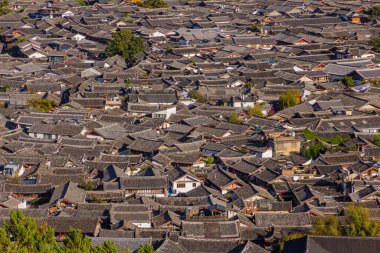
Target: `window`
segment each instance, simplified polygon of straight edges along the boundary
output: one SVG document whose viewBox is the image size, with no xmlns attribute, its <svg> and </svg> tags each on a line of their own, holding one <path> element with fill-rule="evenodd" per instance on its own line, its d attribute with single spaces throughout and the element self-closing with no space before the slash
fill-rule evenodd
<svg viewBox="0 0 380 253">
<path fill-rule="evenodd" d="M 284 144 L 282 143 L 278 143 L 277 147 L 279 148 L 277 149 L 283 149 L 284 148 Z"/>
<path fill-rule="evenodd" d="M 177 183 L 177 188 L 185 188 L 186 186 L 186 184 L 184 183 Z"/>
<path fill-rule="evenodd" d="M 156 113 L 158 114 L 153 114 L 153 118 L 166 118 L 166 114 L 160 114 Z"/>
<path fill-rule="evenodd" d="M 196 187 L 196 183 L 193 183 L 192 186 L 195 187 Z"/>
<path fill-rule="evenodd" d="M 296 148 L 297 147 L 297 143 L 296 142 L 292 142 L 291 145 L 292 148 Z"/>
</svg>

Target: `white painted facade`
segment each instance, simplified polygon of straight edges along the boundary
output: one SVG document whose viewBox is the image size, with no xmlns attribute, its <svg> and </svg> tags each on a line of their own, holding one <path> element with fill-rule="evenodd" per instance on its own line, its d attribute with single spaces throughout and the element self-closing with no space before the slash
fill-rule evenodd
<svg viewBox="0 0 380 253">
<path fill-rule="evenodd" d="M 28 135 L 33 138 L 42 139 L 46 139 L 50 140 L 49 139 L 53 140 L 60 139 L 62 136 L 58 134 L 51 134 L 37 133 L 29 132 Z M 85 134 L 86 130 L 84 127 L 80 134 L 83 135 Z"/>
<path fill-rule="evenodd" d="M 172 190 L 173 194 L 172 195 L 174 196 L 180 193 L 186 193 L 200 186 L 201 185 L 201 181 L 189 175 L 184 175 L 184 176 L 172 182 Z"/>
<path fill-rule="evenodd" d="M 25 172 L 25 166 L 24 168 L 23 164 L 17 163 L 10 163 L 4 166 L 4 172 L 2 172 L 12 176 L 20 176 L 24 174 Z"/>
<path fill-rule="evenodd" d="M 191 58 L 197 56 L 201 56 L 201 54 L 199 53 L 185 53 L 181 55 L 184 57 Z"/>
<path fill-rule="evenodd" d="M 151 33 L 148 35 L 150 38 L 165 37 L 165 34 L 158 31 L 154 31 L 156 32 Z"/>
<path fill-rule="evenodd" d="M 259 156 L 257 157 L 264 158 L 272 158 L 273 156 L 273 152 L 272 148 L 269 148 L 263 152 L 259 152 L 257 155 Z"/>
<path fill-rule="evenodd" d="M 27 204 L 26 200 L 24 200 L 16 207 L 19 209 L 26 209 L 27 208 Z"/>
<path fill-rule="evenodd" d="M 74 40 L 79 41 L 85 39 L 86 37 L 78 33 L 78 34 L 75 35 L 71 38 Z"/>
<path fill-rule="evenodd" d="M 176 113 L 176 106 L 172 106 L 174 107 L 170 107 L 163 110 L 157 111 L 152 113 L 152 118 L 163 118 L 168 119 L 171 115 Z"/>
<path fill-rule="evenodd" d="M 72 11 L 68 10 L 69 11 L 65 11 L 62 15 L 62 18 L 67 17 L 75 16 L 74 15 L 74 13 Z"/>
<path fill-rule="evenodd" d="M 138 227 L 143 228 L 150 228 L 152 227 L 150 222 L 132 222 L 132 224 Z"/>
<path fill-rule="evenodd" d="M 45 57 L 47 56 L 43 54 L 37 51 L 28 56 L 29 58 L 34 59 L 40 59 Z"/>
<path fill-rule="evenodd" d="M 233 107 L 238 108 L 254 107 L 254 102 L 252 101 L 235 101 L 237 102 L 233 102 Z"/>
</svg>

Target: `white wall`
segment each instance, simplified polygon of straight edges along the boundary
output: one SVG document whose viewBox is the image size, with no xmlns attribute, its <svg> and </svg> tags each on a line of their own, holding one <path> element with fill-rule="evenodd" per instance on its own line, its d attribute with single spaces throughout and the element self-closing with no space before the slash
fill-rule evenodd
<svg viewBox="0 0 380 253">
<path fill-rule="evenodd" d="M 175 106 L 173 107 L 168 108 L 165 110 L 159 111 L 152 113 L 152 118 L 162 118 L 157 115 L 165 115 L 165 119 L 168 119 L 171 115 L 176 113 L 176 108 Z"/>
<path fill-rule="evenodd" d="M 144 223 L 144 222 L 139 223 L 133 222 L 132 223 L 132 224 L 138 226 L 136 227 L 145 228 L 151 228 L 151 223 L 149 222 Z"/>
<path fill-rule="evenodd" d="M 233 107 L 238 108 L 254 107 L 254 102 L 248 102 L 238 101 L 233 103 Z"/>
<path fill-rule="evenodd" d="M 77 34 L 73 36 L 72 39 L 78 41 L 85 39 L 86 37 L 80 34 Z"/>
<path fill-rule="evenodd" d="M 29 133 L 29 136 L 34 138 L 43 139 L 44 135 L 43 137 L 43 134 L 39 134 L 39 133 L 35 135 L 35 133 Z"/>
<path fill-rule="evenodd" d="M 272 158 L 273 156 L 273 150 L 271 149 L 269 149 L 261 153 L 260 154 L 259 156 L 262 158 Z"/>
<path fill-rule="evenodd" d="M 44 55 L 38 52 L 36 52 L 32 54 L 28 57 L 34 59 L 38 59 L 46 57 L 46 55 Z"/>
<path fill-rule="evenodd" d="M 173 189 L 173 195 L 176 195 L 180 193 L 186 193 L 200 186 L 201 184 L 201 182 L 195 180 L 190 177 L 186 176 L 181 178 L 173 182 L 172 191 Z M 181 188 L 178 188 L 178 184 L 185 184 L 185 187 Z M 192 185 L 195 184 L 195 186 Z"/>
<path fill-rule="evenodd" d="M 23 200 L 22 203 L 21 203 L 16 207 L 19 209 L 26 209 L 27 208 L 27 204 L 26 200 Z"/>
</svg>

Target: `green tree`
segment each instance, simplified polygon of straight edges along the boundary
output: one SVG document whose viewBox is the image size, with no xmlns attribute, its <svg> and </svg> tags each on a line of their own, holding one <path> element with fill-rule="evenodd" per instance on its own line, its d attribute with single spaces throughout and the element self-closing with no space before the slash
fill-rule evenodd
<svg viewBox="0 0 380 253">
<path fill-rule="evenodd" d="M 171 43 L 168 43 L 167 46 L 166 51 L 168 52 L 172 52 L 173 51 L 173 47 Z"/>
<path fill-rule="evenodd" d="M 303 234 L 298 233 L 294 233 L 292 234 L 286 235 L 282 237 L 279 243 L 280 243 L 280 251 L 281 253 L 284 249 L 284 243 L 287 241 L 293 240 L 306 236 Z"/>
<path fill-rule="evenodd" d="M 207 165 L 214 164 L 215 160 L 213 156 L 210 155 L 205 157 L 205 162 Z"/>
<path fill-rule="evenodd" d="M 343 84 L 348 87 L 354 87 L 355 85 L 355 83 L 352 77 L 350 76 L 345 76 L 342 80 Z"/>
<path fill-rule="evenodd" d="M 127 246 L 126 248 L 125 248 L 123 253 L 132 253 Z"/>
<path fill-rule="evenodd" d="M 250 27 L 252 31 L 256 31 L 263 26 L 261 23 L 256 22 L 254 23 L 250 26 Z"/>
<path fill-rule="evenodd" d="M 91 243 L 91 238 L 87 237 L 82 234 L 81 230 L 77 229 L 71 228 L 68 233 L 64 236 L 63 243 L 64 247 L 62 249 L 64 253 L 78 253 L 76 252 L 83 253 L 116 253 L 117 251 L 117 247 L 114 242 L 106 241 L 102 244 L 98 244 L 97 246 L 93 247 Z"/>
<path fill-rule="evenodd" d="M 356 205 L 349 205 L 346 209 L 345 222 L 346 226 L 344 226 L 344 234 L 348 236 L 380 236 L 380 225 L 379 221 L 375 221 L 371 220 L 370 215 L 369 209 L 362 206 Z"/>
<path fill-rule="evenodd" d="M 320 141 L 317 141 L 316 143 L 310 146 L 305 148 L 302 152 L 302 155 L 310 159 L 313 158 L 313 159 L 317 158 L 320 154 L 320 153 L 324 151 L 325 149 L 323 145 Z"/>
<path fill-rule="evenodd" d="M 373 139 L 373 144 L 379 147 L 380 147 L 380 136 L 379 135 L 375 135 Z"/>
<path fill-rule="evenodd" d="M 2 16 L 7 14 L 11 12 L 10 6 L 9 5 L 9 1 L 7 0 L 3 0 L 0 4 L 0 16 Z"/>
<path fill-rule="evenodd" d="M 153 244 L 147 243 L 149 244 L 145 244 L 140 247 L 137 251 L 137 253 L 154 253 L 154 249 L 152 245 Z"/>
<path fill-rule="evenodd" d="M 83 0 L 76 0 L 76 3 L 81 6 L 87 6 L 88 5 L 87 2 L 86 2 Z"/>
<path fill-rule="evenodd" d="M 380 38 L 371 38 L 369 42 L 369 43 L 373 48 L 375 52 L 380 53 Z"/>
<path fill-rule="evenodd" d="M 67 234 L 65 236 L 63 240 L 63 244 L 66 250 L 66 252 L 70 253 L 79 252 L 90 252 L 91 248 L 92 248 L 91 244 L 91 240 L 89 237 L 83 236 L 83 235 L 79 229 L 77 229 L 71 228 Z"/>
<path fill-rule="evenodd" d="M 95 247 L 91 250 L 91 253 L 116 253 L 118 252 L 118 248 L 117 248 L 116 244 L 110 241 L 106 241 L 102 244 L 100 244 Z"/>
<path fill-rule="evenodd" d="M 321 235 L 334 236 L 338 236 L 341 234 L 340 230 L 340 226 L 338 218 L 335 216 L 333 216 L 326 219 L 327 218 L 318 217 L 314 225 L 314 229 L 310 232 L 313 234 Z"/>
<path fill-rule="evenodd" d="M 242 120 L 241 120 L 236 112 L 232 112 L 228 117 L 228 121 L 233 124 L 241 124 L 242 122 Z"/>
<path fill-rule="evenodd" d="M 57 105 L 57 104 L 54 100 L 50 100 L 41 98 L 35 98 L 28 101 L 27 104 L 28 107 L 31 108 L 44 112 L 51 112 Z"/>
<path fill-rule="evenodd" d="M 21 184 L 21 180 L 19 176 L 17 175 L 15 175 L 7 178 L 7 182 L 11 184 Z"/>
<path fill-rule="evenodd" d="M 24 216 L 20 210 L 16 211 L 11 211 L 10 216 L 10 220 L 8 223 L 4 223 L 0 228 L 0 252 L 6 252 L 35 253 L 40 252 L 49 253 L 58 252 L 59 248 L 56 242 L 54 234 L 54 230 L 45 223 L 38 224 L 37 220 Z"/>
<path fill-rule="evenodd" d="M 333 137 L 327 138 L 329 137 L 319 136 L 317 132 L 311 131 L 307 129 L 306 129 L 302 131 L 304 135 L 306 140 L 313 141 L 317 139 L 332 144 L 339 145 L 351 139 L 350 137 L 342 137 L 338 135 L 336 135 Z"/>
<path fill-rule="evenodd" d="M 87 201 L 91 203 L 107 203 L 107 201 L 102 198 L 95 195 L 96 196 L 92 196 L 94 197 L 88 199 Z"/>
<path fill-rule="evenodd" d="M 159 8 L 167 8 L 168 6 L 166 2 L 162 0 L 145 0 L 139 4 L 140 7 L 152 9 Z"/>
<path fill-rule="evenodd" d="M 241 146 L 240 149 L 241 152 L 245 153 L 249 153 L 250 151 L 248 147 L 246 146 Z"/>
<path fill-rule="evenodd" d="M 362 84 L 369 83 L 377 87 L 379 87 L 380 85 L 380 80 L 376 79 L 364 79 L 362 82 Z"/>
<path fill-rule="evenodd" d="M 198 90 L 191 90 L 189 93 L 189 97 L 196 100 L 199 103 L 205 103 L 207 101 L 206 97 L 201 94 Z"/>
<path fill-rule="evenodd" d="M 108 57 L 109 56 L 120 55 L 124 57 L 127 61 L 131 61 L 137 54 L 143 51 L 144 51 L 144 39 L 140 37 L 136 36 L 133 35 L 131 31 L 127 30 L 116 31 L 112 36 L 112 40 L 108 42 L 105 51 Z"/>
<path fill-rule="evenodd" d="M 10 90 L 10 86 L 8 85 L 4 85 L 6 86 L 1 86 L 0 88 L 0 92 L 8 92 Z"/>
<path fill-rule="evenodd" d="M 301 98 L 300 100 L 301 95 L 299 91 L 297 90 L 289 90 L 279 96 L 280 107 L 282 110 L 297 105 L 301 102 Z"/>
<path fill-rule="evenodd" d="M 247 112 L 250 117 L 254 116 L 264 118 L 265 116 L 262 111 L 263 111 L 263 108 L 261 104 L 257 103 L 254 107 L 249 107 L 247 110 Z"/>
<path fill-rule="evenodd" d="M 96 187 L 94 182 L 90 180 L 87 180 L 83 178 L 81 178 L 78 183 L 78 187 L 87 191 L 91 191 L 95 189 Z"/>
<path fill-rule="evenodd" d="M 5 227 L 0 227 L 0 252 L 12 252 L 12 248 L 10 248 L 16 244 L 12 244 L 11 238 L 7 233 L 6 229 L 3 228 Z"/>
<path fill-rule="evenodd" d="M 70 229 L 63 240 L 63 244 L 59 245 L 56 241 L 54 230 L 46 223 L 40 223 L 35 219 L 28 216 L 24 216 L 20 210 L 10 212 L 10 222 L 4 222 L 0 227 L 0 252 L 9 253 L 117 253 L 117 246 L 112 242 L 107 241 L 94 247 L 91 244 L 91 239 L 88 237 L 84 237 L 80 229 Z"/>
<path fill-rule="evenodd" d="M 370 7 L 367 12 L 367 14 L 371 16 L 372 17 L 379 17 L 380 15 L 380 7 L 379 5 L 375 6 L 377 5 Z"/>
<path fill-rule="evenodd" d="M 248 81 L 244 83 L 244 88 L 249 89 L 254 87 L 254 86 L 253 82 L 249 81 Z"/>
<path fill-rule="evenodd" d="M 370 215 L 369 209 L 359 205 L 350 205 L 346 207 L 345 213 L 344 222 L 339 222 L 338 218 L 335 216 L 326 219 L 326 218 L 319 217 L 313 225 L 314 229 L 310 233 L 321 235 L 334 236 L 344 235 L 342 236 L 380 236 L 380 221 L 375 220 L 371 220 Z"/>
</svg>

